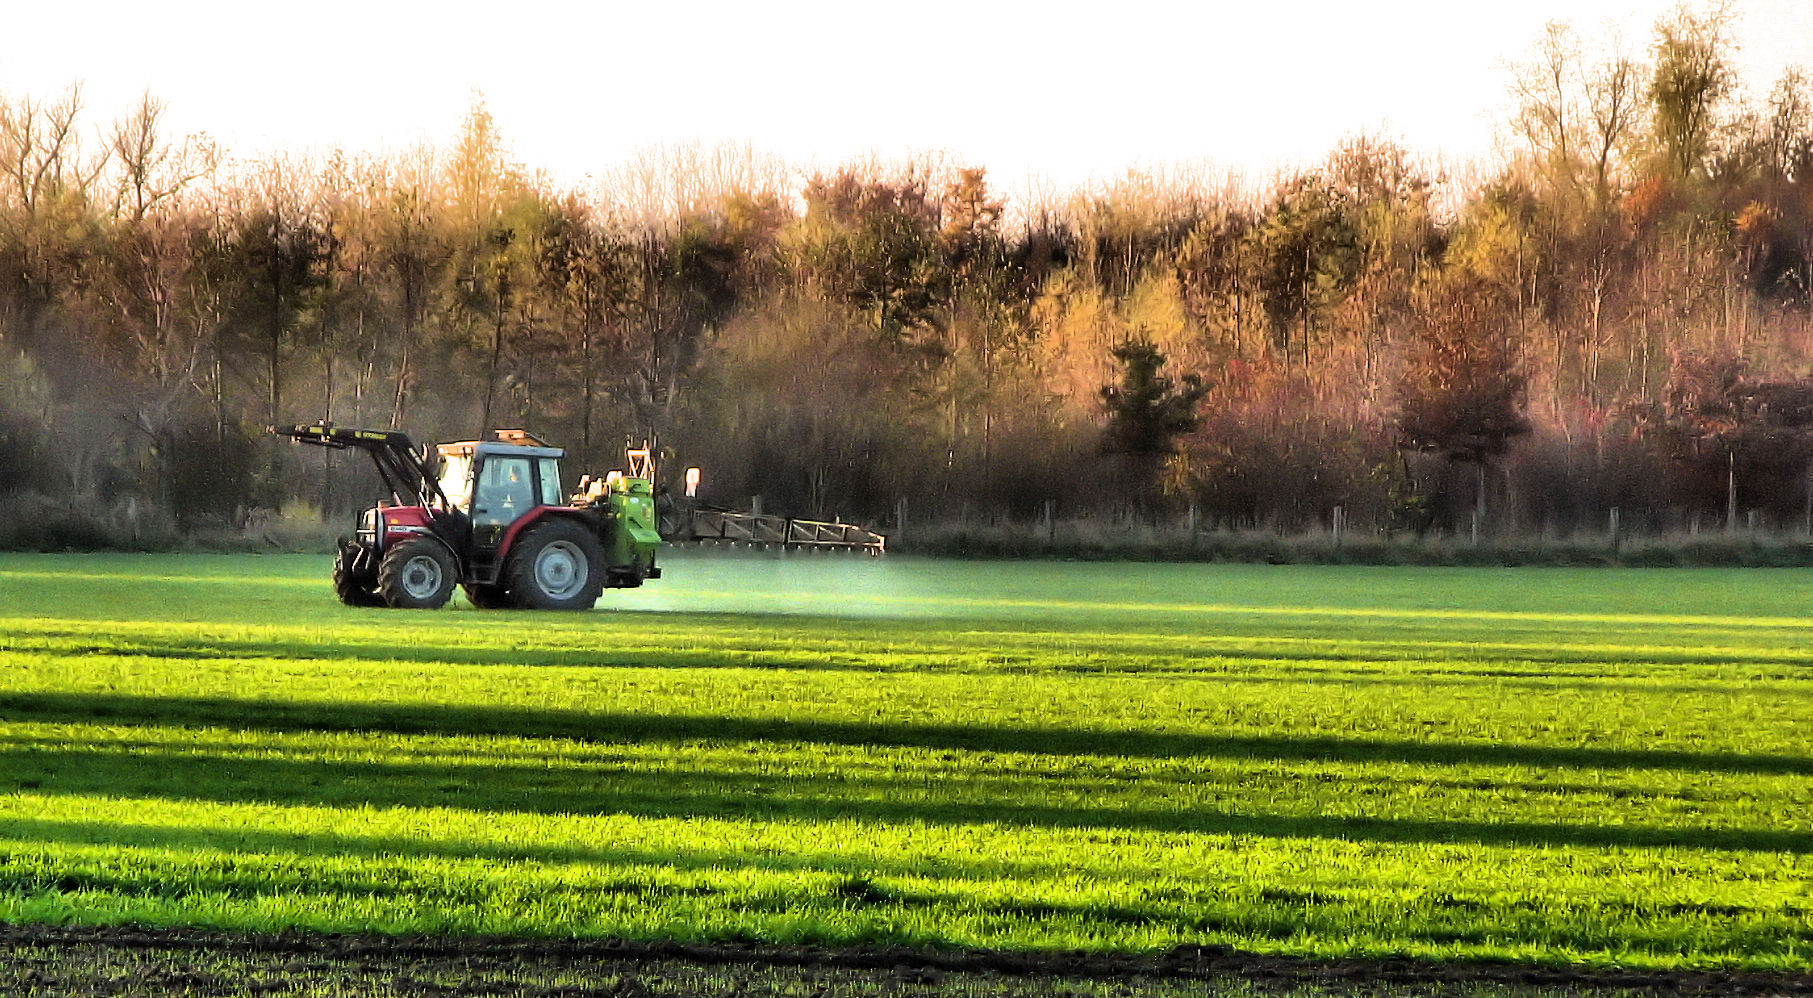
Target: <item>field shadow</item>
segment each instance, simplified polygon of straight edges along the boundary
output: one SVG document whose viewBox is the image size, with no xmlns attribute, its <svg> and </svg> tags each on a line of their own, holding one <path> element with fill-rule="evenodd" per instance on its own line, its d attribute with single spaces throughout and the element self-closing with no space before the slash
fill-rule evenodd
<svg viewBox="0 0 1813 998">
<path fill-rule="evenodd" d="M 710 647 L 529 647 L 465 646 L 421 640 L 360 640 L 342 633 L 318 640 L 219 635 L 120 637 L 97 640 L 94 630 L 48 624 L 1 638 L 12 650 L 185 661 L 342 661 L 352 657 L 368 660 L 449 665 L 691 669 L 737 667 L 803 668 L 821 671 L 887 671 L 884 663 L 840 661 L 851 656 L 883 657 L 899 649 L 920 657 L 950 652 L 954 660 L 975 657 L 977 646 L 928 638 L 927 620 L 864 619 L 853 635 L 851 619 L 833 616 L 617 610 L 611 618 L 620 633 L 653 634 L 672 632 L 677 616 L 688 621 L 687 639 L 730 640 Z M 1420 659 L 1449 648 L 1453 641 L 1430 643 L 1421 629 L 1404 639 L 1355 640 L 1351 627 L 1292 626 L 1283 633 L 1268 620 L 1265 627 L 1220 625 L 1212 631 L 1193 629 L 1160 638 L 1144 632 L 1099 632 L 1100 622 L 1045 626 L 1027 633 L 1012 619 L 938 617 L 939 626 L 954 633 L 978 632 L 999 636 L 990 646 L 1013 655 L 1051 657 L 1039 670 L 1066 671 L 1061 645 L 1080 638 L 1113 649 L 1109 671 L 1145 672 L 1126 663 L 1147 656 L 1186 660 L 1373 665 Z M 1503 628 L 1487 639 L 1464 645 L 1468 656 L 1529 666 L 1639 666 L 1658 670 L 1711 665 L 1765 665 L 1801 670 L 1813 664 L 1813 652 L 1721 648 L 1715 660 L 1696 652 L 1597 648 L 1586 651 L 1558 642 L 1552 629 L 1531 631 L 1526 645 L 1506 644 Z M 824 641 L 807 662 L 791 662 L 750 635 L 776 630 L 776 620 L 785 620 L 788 641 Z M 994 668 L 966 663 L 962 671 L 1017 671 L 1013 665 Z M 1478 671 L 1443 671 L 1465 679 Z M 1069 671 L 1096 671 L 1093 662 Z M 1602 627 L 1590 635 L 1603 640 Z"/>
<path fill-rule="evenodd" d="M 41 722 L 154 724 L 286 732 L 332 731 L 422 735 L 558 738 L 587 743 L 776 742 L 843 746 L 1142 758 L 1217 757 L 1272 761 L 1356 762 L 1603 769 L 1650 769 L 1766 775 L 1813 775 L 1813 757 L 1781 754 L 1373 739 L 978 725 L 923 724 L 586 711 L 544 708 L 138 696 L 90 692 L 18 691 L 0 693 L 0 719 Z"/>
<path fill-rule="evenodd" d="M 692 871 L 737 868 L 875 876 L 924 876 L 923 864 L 796 848 L 787 851 L 649 847 L 641 848 L 480 842 L 466 839 L 363 834 L 342 830 L 306 833 L 239 828 L 202 829 L 98 819 L 72 820 L 0 815 L 0 838 L 76 847 L 97 845 L 145 847 L 164 850 L 215 850 L 273 856 L 384 859 L 397 857 L 513 863 L 604 865 L 631 869 Z M 1032 876 L 1050 872 L 1051 865 L 991 859 L 982 864 L 992 876 Z M 0 865 L 0 890 L 29 888 L 37 877 L 18 866 Z M 362 893 L 395 895 L 420 892 L 378 887 Z M 128 879 L 118 877 L 109 889 L 122 887 Z M 9 871 L 16 881 L 6 883 Z"/>
<path fill-rule="evenodd" d="M 837 772 L 786 773 L 674 766 L 640 769 L 611 760 L 552 768 L 533 756 L 519 762 L 466 760 L 325 761 L 214 752 L 186 744 L 179 752 L 147 740 L 82 746 L 15 742 L 0 748 L 0 790 L 342 807 L 443 807 L 541 814 L 627 814 L 640 816 L 965 825 L 987 823 L 1040 828 L 1123 829 L 1411 843 L 1697 848 L 1813 853 L 1813 831 L 1759 828 L 1725 829 L 1550 822 L 1331 816 L 1279 810 L 1236 799 L 1220 810 L 1151 803 L 1166 793 L 1121 800 L 1091 792 L 1086 781 L 1052 783 L 1034 772 L 1017 781 L 1010 762 L 980 775 L 954 765 L 932 785 L 922 768 L 875 776 Z M 1537 749 L 1329 739 L 1227 738 L 1120 733 L 588 714 L 574 712 L 317 705 L 45 693 L 0 697 L 0 718 L 133 725 L 206 725 L 238 730 L 335 731 L 571 738 L 599 744 L 768 742 L 932 748 L 953 752 L 1036 752 L 1101 756 L 1223 756 L 1243 759 L 1655 768 L 1804 773 L 1813 760 L 1589 749 Z"/>
<path fill-rule="evenodd" d="M 266 660 L 276 662 L 330 662 L 352 660 L 466 666 L 534 666 L 541 667 L 715 669 L 730 667 L 765 667 L 780 656 L 751 642 L 750 647 L 716 646 L 697 648 L 525 647 L 472 647 L 426 643 L 420 640 L 363 641 L 343 636 L 314 641 L 204 635 L 189 639 L 111 637 L 98 641 L 95 631 L 47 627 L 0 642 L 4 649 L 67 656 L 162 659 L 177 662 L 230 662 Z M 816 658 L 809 667 L 819 671 L 875 671 L 873 666 Z M 717 634 L 742 633 L 727 628 Z"/>
</svg>

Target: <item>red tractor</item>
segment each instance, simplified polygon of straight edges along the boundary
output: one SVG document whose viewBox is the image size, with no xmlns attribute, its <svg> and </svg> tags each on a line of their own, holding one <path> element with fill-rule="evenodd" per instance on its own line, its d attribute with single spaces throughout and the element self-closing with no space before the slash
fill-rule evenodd
<svg viewBox="0 0 1813 998">
<path fill-rule="evenodd" d="M 344 427 L 325 423 L 271 429 L 296 441 L 336 449 L 356 448 L 369 452 L 392 499 L 362 513 L 354 537 L 342 540 L 332 578 L 338 596 L 347 605 L 435 609 L 445 604 L 458 584 L 477 608 L 591 609 L 604 588 L 628 588 L 660 575 L 655 553 L 659 545 L 648 451 L 632 451 L 629 474 L 614 473 L 600 481 L 582 480 L 581 493 L 569 498 L 562 488 L 558 467 L 564 452 L 521 431 L 499 430 L 495 440 L 452 442 L 418 452 L 405 432 Z"/>
</svg>

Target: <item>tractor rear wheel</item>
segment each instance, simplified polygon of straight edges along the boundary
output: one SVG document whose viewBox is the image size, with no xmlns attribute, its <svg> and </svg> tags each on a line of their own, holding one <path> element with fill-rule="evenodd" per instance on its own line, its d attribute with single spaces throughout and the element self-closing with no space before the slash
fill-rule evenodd
<svg viewBox="0 0 1813 998">
<path fill-rule="evenodd" d="M 355 566 L 361 551 L 357 544 L 343 543 L 336 558 L 332 573 L 333 586 L 340 601 L 346 605 L 356 607 L 376 607 L 385 605 L 384 601 L 375 590 L 376 579 L 369 574 L 356 571 Z"/>
<path fill-rule="evenodd" d="M 601 544 L 591 531 L 566 519 L 551 519 L 529 529 L 516 543 L 507 563 L 508 588 L 518 606 L 527 609 L 588 610 L 596 603 L 605 582 L 605 557 Z"/>
<path fill-rule="evenodd" d="M 458 566 L 451 553 L 439 541 L 421 537 L 397 544 L 384 555 L 378 573 L 378 590 L 389 607 L 404 609 L 437 609 L 447 602 L 458 579 Z"/>
</svg>

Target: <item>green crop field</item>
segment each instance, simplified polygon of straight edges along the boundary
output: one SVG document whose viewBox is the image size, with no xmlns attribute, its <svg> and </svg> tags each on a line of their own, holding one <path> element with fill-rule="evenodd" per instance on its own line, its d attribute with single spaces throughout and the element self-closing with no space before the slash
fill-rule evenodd
<svg viewBox="0 0 1813 998">
<path fill-rule="evenodd" d="M 397 933 L 572 936 L 1136 951 L 1220 943 L 1259 953 L 1806 971 L 1813 963 L 1813 578 L 1800 571 L 1325 568 L 1197 565 L 1017 564 L 822 557 L 670 557 L 667 578 L 578 614 L 348 610 L 333 600 L 319 556 L 0 556 L 0 921 Z"/>
</svg>

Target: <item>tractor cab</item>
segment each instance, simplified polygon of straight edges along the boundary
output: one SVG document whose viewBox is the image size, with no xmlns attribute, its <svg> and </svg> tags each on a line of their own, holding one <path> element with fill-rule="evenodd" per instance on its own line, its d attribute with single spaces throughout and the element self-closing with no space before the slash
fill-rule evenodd
<svg viewBox="0 0 1813 998">
<path fill-rule="evenodd" d="M 559 463 L 565 452 L 537 441 L 528 444 L 507 438 L 494 441 L 468 441 L 440 444 L 437 449 L 440 459 L 439 486 L 453 508 L 469 518 L 472 531 L 471 546 L 475 555 L 486 552 L 494 555 L 524 515 L 541 506 L 563 506 L 566 501 L 559 474 Z M 521 439 L 535 439 L 519 433 Z M 500 431 L 501 435 L 520 431 Z"/>
</svg>

